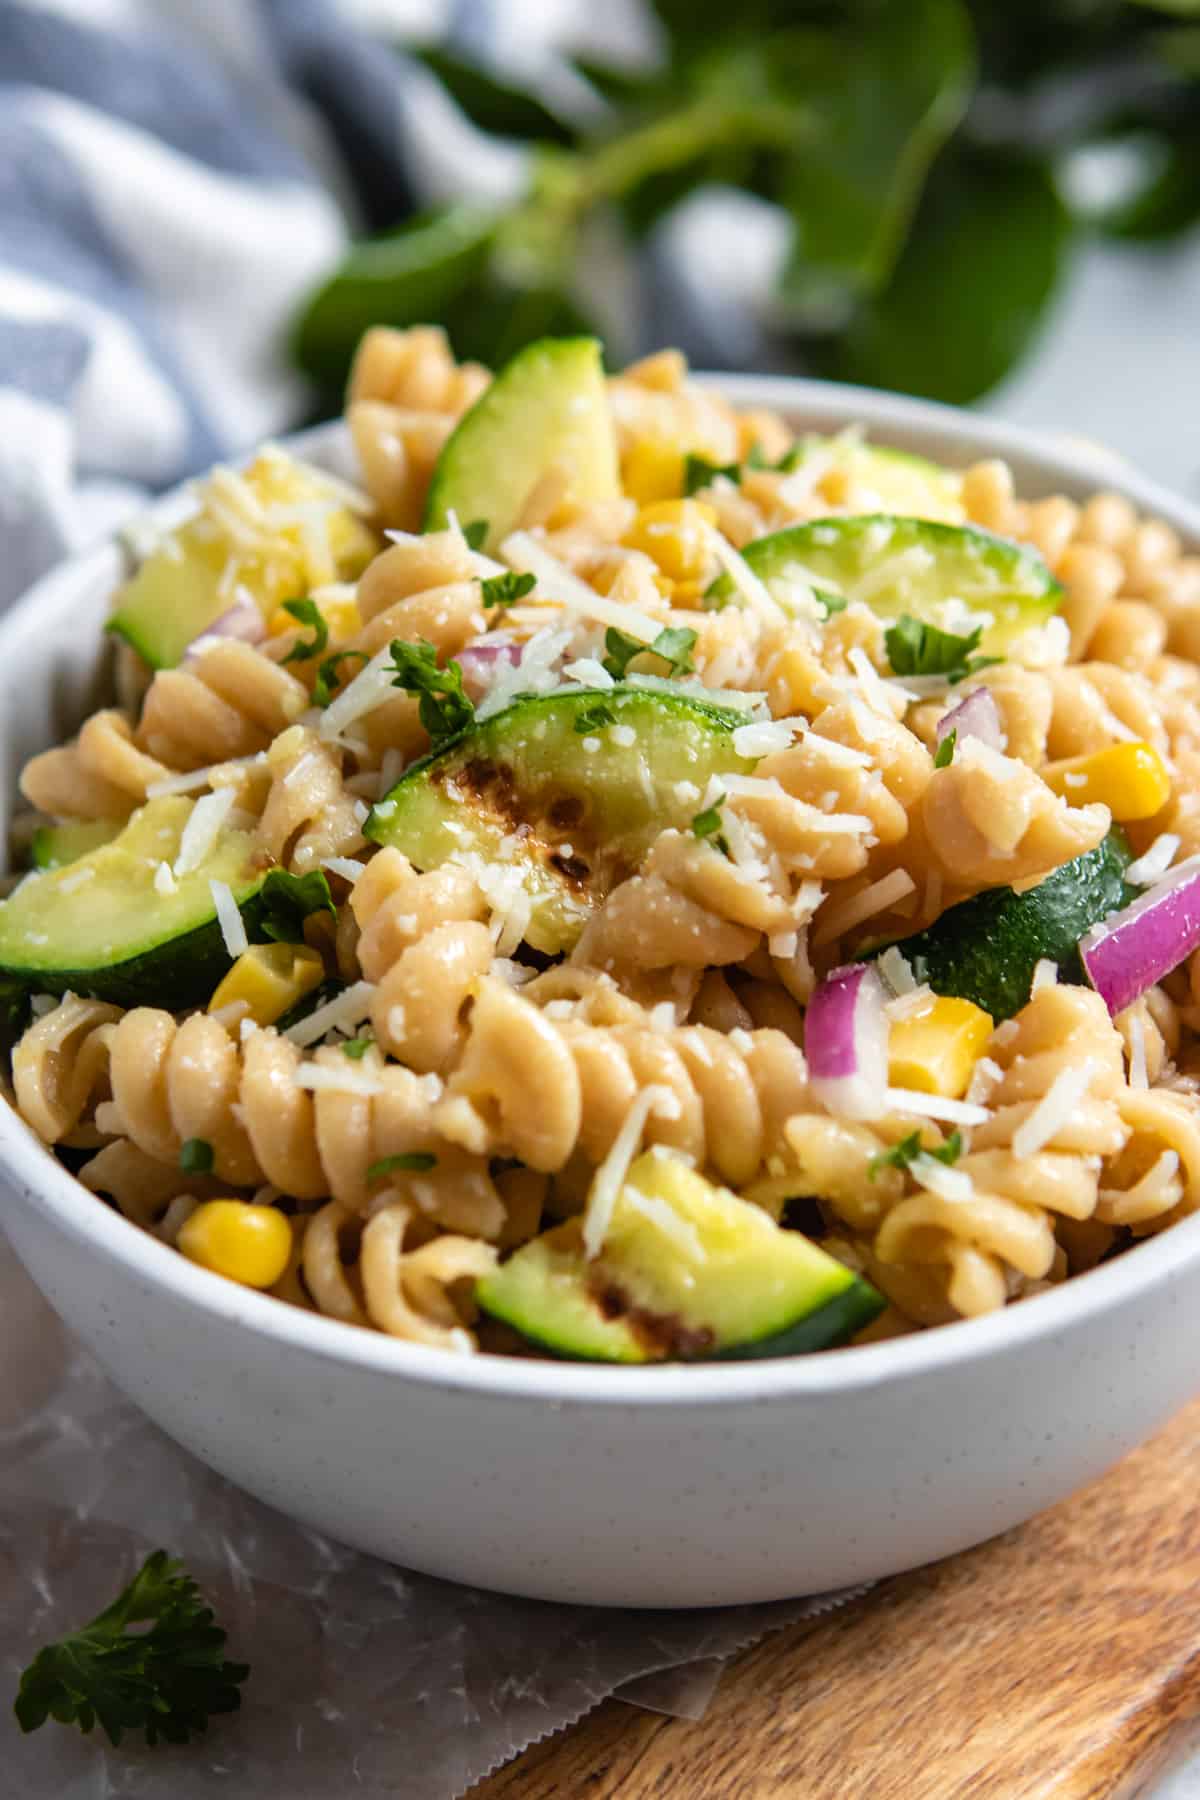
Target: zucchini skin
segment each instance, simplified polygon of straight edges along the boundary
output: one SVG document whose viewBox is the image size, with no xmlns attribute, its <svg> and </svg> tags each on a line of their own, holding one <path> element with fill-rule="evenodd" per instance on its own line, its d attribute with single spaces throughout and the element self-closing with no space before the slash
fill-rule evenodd
<svg viewBox="0 0 1200 1800">
<path fill-rule="evenodd" d="M 816 1310 L 783 1331 L 718 1350 L 705 1360 L 734 1361 L 788 1357 L 817 1352 L 843 1345 L 875 1319 L 886 1307 L 886 1298 L 862 1278 L 856 1278 L 851 1284 Z"/>
<path fill-rule="evenodd" d="M 10 980 L 23 983 L 32 992 L 56 994 L 71 993 L 125 1007 L 150 1006 L 176 1011 L 205 1003 L 232 963 L 218 921 L 214 918 L 191 931 L 106 967 L 55 970 L 6 968 L 5 975 Z M 239 906 L 249 939 L 253 942 L 260 929 L 265 910 L 262 894 L 257 890 Z"/>
<path fill-rule="evenodd" d="M 1100 845 L 1056 870 L 1037 886 L 1019 895 L 1010 888 L 989 889 L 949 909 L 925 931 L 887 945 L 875 945 L 861 960 L 874 959 L 884 948 L 896 947 L 910 964 L 916 981 L 927 983 L 935 993 L 968 999 L 988 1012 L 997 1023 L 1014 1015 L 1029 1001 L 1035 964 L 1044 957 L 1056 963 L 1061 980 L 1072 985 L 1088 985 L 1078 954 L 1079 941 L 1090 926 L 1126 905 L 1138 893 L 1123 880 L 1133 855 L 1124 831 L 1114 825 Z"/>
<path fill-rule="evenodd" d="M 703 1356 L 688 1358 L 633 1357 L 617 1360 L 572 1351 L 550 1337 L 520 1323 L 501 1309 L 484 1308 L 499 1322 L 506 1325 L 530 1345 L 560 1361 L 585 1362 L 598 1367 L 642 1367 L 780 1358 L 808 1354 L 844 1345 L 885 1310 L 888 1301 L 862 1277 L 855 1277 L 850 1285 L 786 1329 L 709 1351 Z"/>
</svg>

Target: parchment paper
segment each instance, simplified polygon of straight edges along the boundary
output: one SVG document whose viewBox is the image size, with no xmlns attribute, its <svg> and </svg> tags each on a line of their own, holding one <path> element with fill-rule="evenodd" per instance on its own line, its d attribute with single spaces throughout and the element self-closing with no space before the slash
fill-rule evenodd
<svg viewBox="0 0 1200 1800">
<path fill-rule="evenodd" d="M 517 1600 L 409 1573 L 321 1538 L 237 1491 L 181 1450 L 125 1402 L 45 1305 L 0 1236 L 0 1662 L 4 1699 L 0 1738 L 0 1788 L 22 1800 L 347 1800 L 450 1800 L 531 1742 L 577 1719 L 624 1683 L 654 1677 L 629 1697 L 654 1708 L 698 1717 L 715 1686 L 720 1660 L 764 1633 L 844 1598 L 688 1613 L 619 1612 Z M 30 1737 L 22 1737 L 7 1707 L 19 1673 L 41 1644 L 82 1623 L 111 1600 L 150 1550 L 160 1546 L 184 1558 L 229 1631 L 230 1657 L 252 1664 L 240 1714 L 216 1720 L 204 1738 L 185 1748 L 108 1745 L 52 1723 Z M 654 1674 L 697 1663 L 668 1680 Z"/>
</svg>

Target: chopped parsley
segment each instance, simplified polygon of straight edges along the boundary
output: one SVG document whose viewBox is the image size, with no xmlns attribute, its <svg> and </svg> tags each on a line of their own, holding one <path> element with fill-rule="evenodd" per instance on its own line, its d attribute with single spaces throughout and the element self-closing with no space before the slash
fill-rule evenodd
<svg viewBox="0 0 1200 1800">
<path fill-rule="evenodd" d="M 481 550 L 486 540 L 490 527 L 489 521 L 482 519 L 476 519 L 462 527 L 462 534 L 469 548 L 477 552 Z"/>
<path fill-rule="evenodd" d="M 159 1739 L 181 1744 L 203 1731 L 212 1716 L 237 1710 L 241 1701 L 239 1686 L 249 1673 L 248 1666 L 224 1660 L 225 1631 L 216 1624 L 194 1581 L 161 1549 L 154 1552 L 115 1601 L 80 1630 L 42 1648 L 22 1675 L 14 1709 L 22 1732 L 34 1732 L 50 1718 L 65 1724 L 75 1723 L 87 1734 L 99 1723 L 115 1747 L 127 1731 L 141 1730 L 152 1747 Z"/>
<path fill-rule="evenodd" d="M 480 579 L 484 608 L 505 607 L 515 603 L 533 590 L 537 578 L 531 573 L 509 570 L 500 574 Z"/>
<path fill-rule="evenodd" d="M 207 1174 L 212 1172 L 215 1160 L 213 1146 L 206 1140 L 199 1138 L 192 1138 L 185 1141 L 180 1149 L 179 1162 L 181 1170 L 188 1174 Z"/>
<path fill-rule="evenodd" d="M 317 912 L 326 912 L 336 917 L 336 910 L 326 875 L 318 870 L 299 875 L 273 868 L 267 875 L 259 895 L 262 909 L 257 928 L 269 940 L 287 943 L 303 943 L 303 923 L 310 915 Z"/>
<path fill-rule="evenodd" d="M 803 449 L 795 444 L 773 463 L 756 441 L 751 447 L 743 463 L 734 462 L 720 464 L 693 453 L 686 455 L 684 465 L 684 494 L 689 497 L 723 477 L 739 486 L 747 470 L 766 470 L 790 474 L 803 458 Z"/>
<path fill-rule="evenodd" d="M 340 1046 L 344 1055 L 353 1061 L 361 1060 L 372 1046 L 373 1040 L 362 1036 L 346 1040 Z"/>
<path fill-rule="evenodd" d="M 716 847 L 727 857 L 731 859 L 731 853 L 728 843 L 721 830 L 722 825 L 721 808 L 728 797 L 722 793 L 717 795 L 712 804 L 694 816 L 691 822 L 691 828 L 694 836 L 701 840 L 712 838 Z"/>
<path fill-rule="evenodd" d="M 393 1172 L 407 1172 L 422 1173 L 431 1171 L 437 1164 L 437 1157 L 431 1152 L 409 1152 L 389 1156 L 372 1163 L 367 1170 L 367 1179 L 370 1184 Z"/>
<path fill-rule="evenodd" d="M 461 665 L 452 659 L 444 668 L 438 666 L 436 647 L 425 639 L 411 644 L 397 638 L 391 645 L 393 685 L 419 698 L 419 718 L 435 746 L 470 726 L 474 718 L 474 705 L 464 691 Z"/>
<path fill-rule="evenodd" d="M 914 1130 L 895 1145 L 870 1159 L 867 1171 L 869 1179 L 873 1180 L 882 1169 L 892 1167 L 903 1170 L 910 1168 L 914 1160 L 921 1155 L 926 1155 L 948 1166 L 953 1165 L 961 1154 L 963 1147 L 961 1133 L 955 1129 L 943 1145 L 933 1149 L 926 1149 L 922 1144 L 920 1130 Z"/>
<path fill-rule="evenodd" d="M 611 707 L 601 702 L 582 710 L 576 717 L 573 728 L 576 734 L 584 735 L 596 732 L 606 726 L 616 723 L 616 715 Z"/>
<path fill-rule="evenodd" d="M 694 666 L 692 655 L 697 639 L 696 631 L 682 627 L 665 627 L 649 645 L 614 627 L 609 627 L 605 634 L 605 655 L 602 665 L 615 680 L 625 679 L 630 664 L 639 654 L 650 652 L 667 661 L 672 677 L 690 673 Z"/>
<path fill-rule="evenodd" d="M 952 728 L 942 739 L 938 744 L 933 759 L 933 765 L 935 769 L 945 768 L 952 763 L 957 740 L 957 728 Z"/>
<path fill-rule="evenodd" d="M 982 638 L 982 625 L 967 634 L 949 633 L 904 613 L 885 633 L 885 642 L 892 671 L 899 676 L 944 676 L 951 686 L 1002 658 L 973 654 Z"/>
<path fill-rule="evenodd" d="M 319 666 L 312 696 L 315 705 L 322 708 L 330 704 L 339 681 L 339 668 L 348 660 L 354 660 L 365 664 L 370 660 L 365 652 L 353 649 L 344 649 L 327 658 Z"/>
<path fill-rule="evenodd" d="M 313 638 L 306 640 L 301 638 L 281 660 L 283 664 L 308 660 L 315 656 L 322 655 L 328 645 L 329 633 L 328 623 L 317 604 L 311 598 L 299 598 L 282 602 L 283 609 L 301 624 L 313 629 Z"/>
</svg>

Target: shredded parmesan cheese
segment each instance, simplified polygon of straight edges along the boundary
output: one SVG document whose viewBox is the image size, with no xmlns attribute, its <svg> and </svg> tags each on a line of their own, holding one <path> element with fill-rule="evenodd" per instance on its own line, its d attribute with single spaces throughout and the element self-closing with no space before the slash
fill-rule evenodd
<svg viewBox="0 0 1200 1800">
<path fill-rule="evenodd" d="M 386 1092 L 386 1086 L 377 1074 L 354 1064 L 348 1059 L 343 1059 L 345 1066 L 326 1066 L 307 1062 L 296 1071 L 295 1086 L 312 1091 L 332 1091 L 367 1097 L 377 1096 Z"/>
<path fill-rule="evenodd" d="M 284 1034 L 294 1043 L 303 1048 L 315 1043 L 335 1028 L 350 1031 L 369 1016 L 375 989 L 374 983 L 358 981 L 287 1029 Z"/>
<path fill-rule="evenodd" d="M 1139 1011 L 1134 1011 L 1129 1018 L 1130 1047 L 1129 1064 L 1129 1084 L 1131 1088 L 1145 1089 L 1149 1087 L 1144 1020 Z"/>
<path fill-rule="evenodd" d="M 1170 867 L 1181 843 L 1181 837 L 1172 833 L 1161 833 L 1155 839 L 1146 852 L 1127 867 L 1124 878 L 1129 884 L 1139 886 L 1150 886 L 1164 875 Z"/>
<path fill-rule="evenodd" d="M 557 558 L 529 531 L 518 531 L 511 534 L 500 547 L 500 555 L 511 568 L 535 575 L 538 587 L 547 597 L 579 616 L 591 618 L 618 629 L 649 645 L 663 628 L 662 621 L 638 608 L 601 596 Z"/>
<path fill-rule="evenodd" d="M 182 832 L 173 871 L 177 878 L 193 872 L 201 866 L 213 850 L 237 796 L 231 787 L 204 796 L 196 802 Z"/>
<path fill-rule="evenodd" d="M 1058 966 L 1052 959 L 1042 958 L 1035 965 L 1031 983 L 1031 994 L 1037 994 L 1044 988 L 1056 985 L 1058 980 Z"/>
<path fill-rule="evenodd" d="M 974 1195 L 974 1185 L 968 1173 L 946 1165 L 936 1158 L 922 1153 L 913 1158 L 910 1166 L 913 1177 L 921 1186 L 945 1199 L 957 1202 L 969 1201 Z"/>
<path fill-rule="evenodd" d="M 988 1110 L 980 1105 L 918 1091 L 889 1087 L 883 1097 L 886 1111 L 916 1115 L 968 1126 L 984 1124 L 990 1115 Z"/>
<path fill-rule="evenodd" d="M 817 948 L 879 913 L 893 907 L 916 891 L 916 884 L 904 869 L 896 869 L 835 906 L 827 905 L 813 935 L 812 944 Z"/>
<path fill-rule="evenodd" d="M 243 919 L 228 883 L 210 878 L 209 886 L 225 948 L 231 959 L 235 960 L 248 949 L 248 940 Z"/>
<path fill-rule="evenodd" d="M 652 1113 L 670 1117 L 670 1107 L 678 1114 L 679 1102 L 669 1088 L 652 1085 L 641 1090 L 632 1103 L 603 1162 L 596 1169 L 589 1192 L 582 1228 L 582 1240 L 586 1257 L 591 1261 L 599 1254 L 612 1221 L 613 1212 L 630 1166 L 636 1154 L 648 1119 Z"/>
<path fill-rule="evenodd" d="M 1012 1149 L 1017 1157 L 1032 1156 L 1052 1140 L 1057 1131 L 1069 1121 L 1076 1107 L 1087 1091 L 1095 1066 L 1093 1058 L 1085 1058 L 1079 1065 L 1064 1069 L 1018 1128 L 1013 1132 Z"/>
<path fill-rule="evenodd" d="M 352 858 L 335 856 L 324 859 L 320 866 L 330 872 L 340 876 L 353 886 L 366 868 L 365 862 Z"/>
</svg>

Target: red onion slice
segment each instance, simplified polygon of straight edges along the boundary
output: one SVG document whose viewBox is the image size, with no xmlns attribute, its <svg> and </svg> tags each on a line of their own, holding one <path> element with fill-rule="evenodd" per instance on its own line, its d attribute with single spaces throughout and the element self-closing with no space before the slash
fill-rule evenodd
<svg viewBox="0 0 1200 1800">
<path fill-rule="evenodd" d="M 978 738 L 989 747 L 1002 753 L 1006 748 L 1007 741 L 999 711 L 993 696 L 987 688 L 980 688 L 969 694 L 943 715 L 936 726 L 936 740 L 939 745 L 951 731 L 956 731 L 958 742 L 967 737 Z"/>
<path fill-rule="evenodd" d="M 198 648 L 215 639 L 232 639 L 253 643 L 261 642 L 266 634 L 265 624 L 260 608 L 252 599 L 240 600 L 210 623 L 189 644 L 185 652 L 185 659 L 198 653 Z"/>
<path fill-rule="evenodd" d="M 1114 1017 L 1200 946 L 1200 858 L 1191 858 L 1128 906 L 1090 928 L 1080 943 L 1080 957 L 1088 978 Z"/>
<path fill-rule="evenodd" d="M 888 1026 L 884 1011 L 885 993 L 878 975 L 871 964 L 854 964 L 833 971 L 816 988 L 809 1003 L 805 1024 L 805 1048 L 813 1094 L 830 1112 L 849 1118 L 876 1119 L 886 1107 Z"/>
</svg>

